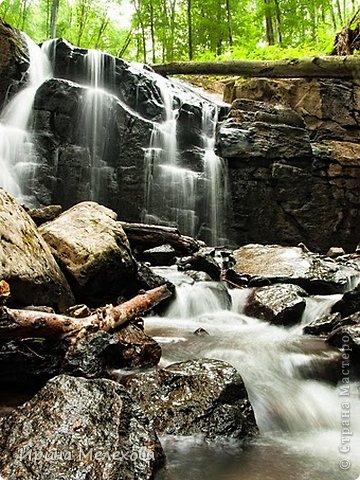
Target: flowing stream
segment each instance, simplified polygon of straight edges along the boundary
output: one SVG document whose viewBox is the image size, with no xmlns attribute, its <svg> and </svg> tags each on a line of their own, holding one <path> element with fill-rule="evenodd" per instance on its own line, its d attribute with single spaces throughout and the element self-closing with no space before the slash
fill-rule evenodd
<svg viewBox="0 0 360 480">
<path fill-rule="evenodd" d="M 171 363 L 201 357 L 220 359 L 231 363 L 240 373 L 244 379 L 260 430 L 260 436 L 243 449 L 235 442 L 223 442 L 207 443 L 196 437 L 166 437 L 162 439 L 168 458 L 168 468 L 158 476 L 167 479 L 260 480 L 355 480 L 360 475 L 360 384 L 352 383 L 349 395 L 345 397 L 340 386 L 325 380 L 324 372 L 330 372 L 336 362 L 342 361 L 339 351 L 326 346 L 321 339 L 301 335 L 301 325 L 289 328 L 275 326 L 244 315 L 243 310 L 250 290 L 229 290 L 219 282 L 199 282 L 194 284 L 186 275 L 168 268 L 161 268 L 156 270 L 177 285 L 177 297 L 162 317 L 151 317 L 146 319 L 146 331 L 160 342 L 163 350 L 161 365 L 165 366 Z M 303 316 L 303 324 L 327 312 L 341 296 L 311 297 Z M 342 427 L 342 417 L 343 413 L 350 416 L 351 436 Z M 210 334 L 200 337 L 192 333 L 200 327 Z"/>
</svg>

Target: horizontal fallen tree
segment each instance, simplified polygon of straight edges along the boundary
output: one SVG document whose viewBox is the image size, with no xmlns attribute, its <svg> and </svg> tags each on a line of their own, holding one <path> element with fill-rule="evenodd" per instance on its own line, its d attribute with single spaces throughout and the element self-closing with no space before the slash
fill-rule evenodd
<svg viewBox="0 0 360 480">
<path fill-rule="evenodd" d="M 11 309 L 4 306 L 0 307 L 0 339 L 39 338 L 50 338 L 66 336 L 77 337 L 80 332 L 101 330 L 108 331 L 115 330 L 125 323 L 143 314 L 152 309 L 161 302 L 172 295 L 172 292 L 165 283 L 164 285 L 150 290 L 138 295 L 131 299 L 117 306 L 110 305 L 97 310 L 96 313 L 84 318 L 80 319 L 58 314 L 48 313 L 33 310 Z"/>
<path fill-rule="evenodd" d="M 294 78 L 358 78 L 360 71 L 360 61 L 359 57 L 353 56 L 317 56 L 315 57 L 307 57 L 295 59 L 289 59 L 269 61 L 233 60 L 227 61 L 205 62 L 176 62 L 151 65 L 156 73 L 163 75 L 175 75 L 179 74 L 190 75 L 236 75 L 244 77 Z"/>
<path fill-rule="evenodd" d="M 167 244 L 171 245 L 176 251 L 182 254 L 191 254 L 199 250 L 201 246 L 200 242 L 188 236 L 181 235 L 177 228 L 137 223 L 132 223 L 120 222 L 129 240 L 132 249 L 139 253 L 152 248 Z"/>
</svg>

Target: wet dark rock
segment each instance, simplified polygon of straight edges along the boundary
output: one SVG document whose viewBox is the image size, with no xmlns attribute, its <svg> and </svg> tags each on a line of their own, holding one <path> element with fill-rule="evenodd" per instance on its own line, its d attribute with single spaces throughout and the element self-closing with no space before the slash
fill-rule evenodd
<svg viewBox="0 0 360 480">
<path fill-rule="evenodd" d="M 225 100 L 233 102 L 229 117 L 218 129 L 217 149 L 229 163 L 229 182 L 232 195 L 232 205 L 229 222 L 230 229 L 228 234 L 232 242 L 239 245 L 254 242 L 294 245 L 303 240 L 312 250 L 325 252 L 334 245 L 342 246 L 346 252 L 353 251 L 360 234 L 359 209 L 360 199 L 358 188 L 360 177 L 359 159 L 360 151 L 358 139 L 360 130 L 359 103 L 359 88 L 356 81 L 287 79 L 243 79 L 225 90 Z"/>
<path fill-rule="evenodd" d="M 358 271 L 354 269 L 339 264 L 332 259 L 312 253 L 303 246 L 299 247 L 285 247 L 277 245 L 270 245 L 250 244 L 238 249 L 233 252 L 236 263 L 232 270 L 232 280 L 236 281 L 237 275 L 241 284 L 247 282 L 249 286 L 263 286 L 280 283 L 296 284 L 311 294 L 322 294 L 343 293 L 351 282 L 358 277 Z"/>
<path fill-rule="evenodd" d="M 342 321 L 340 313 L 332 313 L 334 314 L 325 315 L 313 321 L 307 325 L 303 329 L 304 334 L 321 336 L 326 337 L 329 333 L 335 329 L 340 326 Z"/>
<path fill-rule="evenodd" d="M 220 280 L 220 268 L 214 257 L 215 251 L 210 248 L 202 248 L 191 256 L 181 258 L 177 261 L 178 269 L 183 271 L 192 270 L 201 271 L 207 273 L 212 279 L 216 281 Z"/>
<path fill-rule="evenodd" d="M 234 158 L 243 160 L 247 162 L 257 159 L 263 159 L 267 160 L 283 158 L 288 159 L 311 157 L 311 151 L 310 140 L 302 118 L 291 109 L 280 106 L 272 107 L 264 103 L 240 99 L 235 101 L 230 112 L 229 119 L 222 123 L 217 133 L 217 150 L 219 155 L 229 159 Z"/>
<path fill-rule="evenodd" d="M 109 366 L 115 368 L 120 366 L 122 368 L 143 368 L 155 366 L 159 363 L 162 351 L 160 345 L 151 337 L 145 334 L 143 330 L 140 326 L 130 322 L 121 329 L 114 333 L 114 337 L 118 342 L 115 347 L 110 350 L 110 352 L 114 359 L 114 362 L 108 361 Z"/>
<path fill-rule="evenodd" d="M 33 194 L 41 204 L 60 203 L 64 208 L 68 208 L 79 202 L 92 198 L 121 214 L 123 220 L 132 221 L 139 221 L 144 203 L 144 149 L 149 145 L 153 124 L 142 117 L 114 96 L 104 93 L 102 99 L 104 116 L 101 129 L 97 132 L 98 144 L 94 147 L 90 145 L 86 135 L 86 124 L 84 116 L 84 107 L 88 89 L 67 80 L 54 78 L 47 81 L 37 90 L 34 106 L 34 130 L 39 158 L 39 164 Z M 99 191 L 95 191 L 91 168 L 93 164 L 98 165 Z"/>
<path fill-rule="evenodd" d="M 58 344 L 40 339 L 18 339 L 20 340 L 0 341 L 0 385 L 21 386 L 26 389 L 27 388 L 42 385 L 46 380 L 60 373 L 64 354 L 64 348 Z"/>
<path fill-rule="evenodd" d="M 33 220 L 37 226 L 39 226 L 46 222 L 53 220 L 59 216 L 63 211 L 62 205 L 50 205 L 45 207 L 35 209 L 31 209 L 27 211 L 29 215 Z"/>
<path fill-rule="evenodd" d="M 156 119 L 163 115 L 163 105 L 160 93 L 154 81 L 149 74 L 151 69 L 140 64 L 135 65 L 107 54 L 104 55 L 105 74 L 101 86 L 117 96 L 130 107 L 145 117 L 151 119 Z M 53 60 L 55 68 L 55 76 L 69 80 L 78 83 L 89 84 L 86 57 L 88 50 L 79 48 L 62 39 L 56 40 L 55 56 Z"/>
<path fill-rule="evenodd" d="M 161 357 L 161 347 L 154 339 L 144 333 L 143 329 L 133 323 L 129 323 L 113 333 L 101 331 L 87 333 L 78 340 L 75 345 L 70 345 L 66 352 L 61 368 L 57 373 L 67 373 L 88 378 L 106 377 L 109 369 L 138 368 L 152 367 L 158 364 Z"/>
<path fill-rule="evenodd" d="M 174 285 L 163 277 L 153 272 L 151 268 L 150 268 L 145 264 L 141 262 L 137 262 L 137 280 L 139 288 L 147 290 L 158 287 L 166 283 L 168 287 L 171 291 L 174 291 Z"/>
<path fill-rule="evenodd" d="M 342 317 L 347 317 L 357 312 L 360 312 L 360 283 L 356 288 L 344 294 L 341 300 L 340 300 L 334 304 L 331 311 L 335 313 L 335 312 L 339 312 Z"/>
<path fill-rule="evenodd" d="M 206 330 L 202 328 L 199 328 L 193 332 L 194 334 L 195 335 L 199 337 L 205 337 L 210 335 Z"/>
<path fill-rule="evenodd" d="M 150 263 L 150 265 L 155 266 L 168 266 L 173 265 L 176 261 L 176 251 L 170 244 L 165 244 L 160 246 L 150 249 L 144 251 L 137 256 L 139 260 Z"/>
<path fill-rule="evenodd" d="M 70 287 L 51 253 L 50 249 L 38 231 L 35 224 L 26 212 L 11 196 L 0 188 L 0 234 L 1 238 L 0 251 L 0 278 L 7 281 L 10 286 L 11 297 L 8 301 L 8 306 L 45 305 L 52 306 L 56 309 L 64 310 L 75 301 L 74 300 Z"/>
<path fill-rule="evenodd" d="M 1 19 L 0 20 L 0 109 L 1 109 L 5 99 L 8 95 L 11 96 L 18 90 L 24 75 L 29 66 L 28 50 L 23 37 L 20 31 L 14 28 L 13 28 Z"/>
<path fill-rule="evenodd" d="M 352 316 L 356 322 L 356 324 L 352 325 L 341 326 L 330 333 L 327 339 L 328 343 L 342 350 L 344 360 L 350 359 L 351 363 L 355 364 L 357 369 L 357 374 L 360 375 L 360 314 Z M 348 358 L 344 358 L 345 355 Z"/>
<path fill-rule="evenodd" d="M 94 202 L 83 202 L 66 211 L 56 219 L 41 226 L 40 231 L 66 275 L 78 300 L 90 305 L 102 305 L 108 302 L 113 302 L 120 295 L 131 295 L 137 291 L 137 264 L 132 255 L 128 241 L 120 223 L 116 221 L 117 215 L 112 211 Z"/>
<path fill-rule="evenodd" d="M 305 298 L 307 294 L 303 289 L 295 285 L 285 285 L 279 284 L 259 288 L 255 288 L 249 297 L 245 309 L 245 314 L 278 325 L 292 325 L 301 321 L 302 315 L 305 309 L 306 303 Z"/>
<path fill-rule="evenodd" d="M 190 270 L 186 270 L 185 272 L 187 276 L 188 276 L 194 280 L 196 282 L 206 282 L 212 281 L 212 279 L 208 273 L 202 271 Z"/>
<path fill-rule="evenodd" d="M 154 471 L 164 462 L 164 455 L 156 434 L 147 417 L 122 386 L 110 380 L 90 380 L 65 376 L 61 376 L 53 379 L 31 400 L 6 417 L 0 419 L 0 454 L 0 474 L 8 478 L 22 477 L 31 480 L 50 478 L 65 478 L 69 480 L 111 478 L 120 478 L 126 480 L 151 480 L 154 476 Z"/>
<path fill-rule="evenodd" d="M 158 433 L 187 435 L 200 434 L 209 437 L 225 436 L 240 439 L 251 437 L 258 432 L 253 411 L 243 382 L 241 377 L 233 367 L 226 363 L 218 360 L 207 360 L 203 359 L 174 364 L 166 368 L 151 372 L 146 372 L 122 377 L 121 381 L 147 414 L 153 420 L 155 429 Z"/>
</svg>

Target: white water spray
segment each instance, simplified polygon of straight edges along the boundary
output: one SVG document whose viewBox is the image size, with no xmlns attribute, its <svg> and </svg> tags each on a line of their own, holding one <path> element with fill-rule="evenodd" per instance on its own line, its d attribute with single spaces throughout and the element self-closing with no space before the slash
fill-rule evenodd
<svg viewBox="0 0 360 480">
<path fill-rule="evenodd" d="M 27 87 L 21 90 L 4 108 L 0 116 L 0 185 L 20 201 L 31 204 L 32 185 L 36 175 L 37 165 L 37 158 L 32 136 L 27 129 L 29 125 L 36 91 L 43 82 L 52 76 L 51 67 L 47 57 L 37 45 L 27 36 L 23 34 L 28 48 L 30 63 L 28 71 L 28 82 Z"/>
</svg>

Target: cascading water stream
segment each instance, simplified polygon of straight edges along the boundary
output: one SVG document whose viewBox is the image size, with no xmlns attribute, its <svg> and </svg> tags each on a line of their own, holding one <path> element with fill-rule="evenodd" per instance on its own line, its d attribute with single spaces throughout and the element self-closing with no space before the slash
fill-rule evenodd
<svg viewBox="0 0 360 480">
<path fill-rule="evenodd" d="M 31 117 L 32 109 L 36 91 L 44 81 L 52 76 L 51 65 L 46 55 L 27 35 L 23 34 L 28 48 L 30 63 L 28 71 L 28 83 L 4 108 L 0 116 L 0 185 L 19 200 L 31 204 L 32 185 L 36 174 L 37 162 L 36 151 L 33 144 L 32 136 L 27 130 Z"/>
<path fill-rule="evenodd" d="M 143 221 L 147 223 L 163 223 L 165 218 L 168 223 L 176 226 L 185 234 L 196 237 L 203 228 L 202 236 L 206 236 L 206 241 L 213 246 L 225 241 L 223 227 L 228 193 L 227 170 L 225 162 L 215 154 L 215 131 L 218 118 L 218 106 L 201 97 L 202 123 L 202 129 L 201 138 L 203 151 L 202 156 L 202 171 L 196 171 L 181 167 L 182 158 L 178 146 L 177 134 L 178 128 L 177 123 L 182 96 L 195 97 L 196 92 L 182 84 L 170 85 L 168 81 L 157 75 L 152 76 L 160 91 L 165 111 L 165 117 L 162 123 L 154 123 L 149 147 L 145 154 L 145 201 Z M 179 98 L 175 99 L 175 93 L 177 88 Z M 203 197 L 203 201 L 199 202 L 199 197 Z"/>
<path fill-rule="evenodd" d="M 178 109 L 174 107 L 175 100 L 172 91 L 166 81 L 160 77 L 153 75 L 159 88 L 163 102 L 165 115 L 163 122 L 154 124 L 149 147 L 145 153 L 145 206 L 143 220 L 147 223 L 159 223 L 165 209 L 169 222 L 177 225 L 184 233 L 195 236 L 196 220 L 196 201 L 198 173 L 178 166 L 177 121 Z"/>
<path fill-rule="evenodd" d="M 216 155 L 215 150 L 215 133 L 218 120 L 218 108 L 204 102 L 202 109 L 202 123 L 204 154 L 204 171 L 207 184 L 206 195 L 205 211 L 208 217 L 207 223 L 209 224 L 210 233 L 208 241 L 210 245 L 218 245 L 225 242 L 224 221 L 226 217 L 227 200 L 229 193 L 227 167 L 224 159 Z"/>
<path fill-rule="evenodd" d="M 102 193 L 106 191 L 107 185 L 113 174 L 113 169 L 107 164 L 106 159 L 108 151 L 108 144 L 111 121 L 111 112 L 109 106 L 109 93 L 104 90 L 105 85 L 111 84 L 115 74 L 115 58 L 109 56 L 100 51 L 94 50 L 88 50 L 85 61 L 86 75 L 88 87 L 83 99 L 79 124 L 79 133 L 82 138 L 83 143 L 87 146 L 90 158 L 90 199 L 98 202 L 102 200 Z"/>
<path fill-rule="evenodd" d="M 341 446 L 341 407 L 349 399 L 341 396 L 341 388 L 329 382 L 319 380 L 324 371 L 329 371 L 339 360 L 340 352 L 329 347 L 320 339 L 302 335 L 297 327 L 288 328 L 274 326 L 242 314 L 249 290 L 230 290 L 231 302 L 224 286 L 213 282 L 200 282 L 193 284 L 189 277 L 172 269 L 158 269 L 157 273 L 161 274 L 177 285 L 177 297 L 162 317 L 154 317 L 146 319 L 146 331 L 160 342 L 163 350 L 162 365 L 202 357 L 224 360 L 234 365 L 244 378 L 260 430 L 261 434 L 246 450 L 224 445 L 212 449 L 195 438 L 174 439 L 168 436 L 163 439 L 167 449 L 170 472 L 166 478 L 171 480 L 184 477 L 199 480 L 206 477 L 212 480 L 306 480 L 355 480 L 360 472 L 360 394 L 359 385 L 351 383 L 351 449 L 347 456 L 352 464 L 351 470 L 342 470 L 339 465 L 343 456 L 339 450 Z M 339 295 L 310 298 L 302 322 L 308 322 L 325 313 L 339 298 Z M 205 329 L 210 335 L 198 337 L 192 333 L 200 327 Z M 216 457 L 221 464 L 221 469 L 209 466 L 209 461 L 214 464 Z"/>
</svg>

